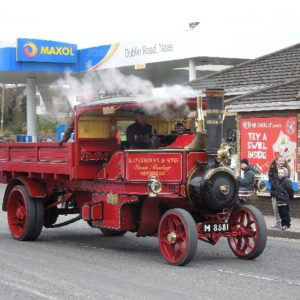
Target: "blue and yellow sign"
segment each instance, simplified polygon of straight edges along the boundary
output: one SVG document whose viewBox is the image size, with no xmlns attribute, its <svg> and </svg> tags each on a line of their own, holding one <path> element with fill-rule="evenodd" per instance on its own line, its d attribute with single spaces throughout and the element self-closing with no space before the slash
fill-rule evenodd
<svg viewBox="0 0 300 300">
<path fill-rule="evenodd" d="M 29 39 L 19 38 L 17 41 L 17 61 L 30 62 L 41 62 L 64 63 L 77 63 L 77 45 L 73 44 L 51 41 L 33 39 Z"/>
</svg>

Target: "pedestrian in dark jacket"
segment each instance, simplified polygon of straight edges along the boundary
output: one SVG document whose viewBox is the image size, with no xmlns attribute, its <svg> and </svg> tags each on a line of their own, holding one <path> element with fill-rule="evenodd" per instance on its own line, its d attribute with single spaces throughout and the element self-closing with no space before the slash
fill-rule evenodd
<svg viewBox="0 0 300 300">
<path fill-rule="evenodd" d="M 290 168 L 287 162 L 284 158 L 283 156 L 279 156 L 274 160 L 273 161 L 269 169 L 268 174 L 270 184 L 271 188 L 270 195 L 272 199 L 272 205 L 276 222 L 276 223 L 270 226 L 273 228 L 278 228 L 281 226 L 281 222 L 278 210 L 276 199 L 276 194 L 278 179 L 278 168 L 284 168 L 285 172 L 285 176 L 290 177 Z"/>
<path fill-rule="evenodd" d="M 277 201 L 278 210 L 281 220 L 281 228 L 284 230 L 290 228 L 291 222 L 289 212 L 289 204 L 290 200 L 292 200 L 294 196 L 294 193 L 291 182 L 285 174 L 285 170 L 283 168 L 279 168 L 278 171 L 278 180 L 276 192 L 276 203 Z"/>
<path fill-rule="evenodd" d="M 239 176 L 238 175 L 239 187 L 245 190 L 249 190 L 252 191 L 254 187 L 255 177 L 256 172 L 255 168 L 251 165 L 249 163 L 248 159 L 244 158 L 240 160 L 240 166 L 244 173 L 244 175 L 243 177 Z"/>
</svg>

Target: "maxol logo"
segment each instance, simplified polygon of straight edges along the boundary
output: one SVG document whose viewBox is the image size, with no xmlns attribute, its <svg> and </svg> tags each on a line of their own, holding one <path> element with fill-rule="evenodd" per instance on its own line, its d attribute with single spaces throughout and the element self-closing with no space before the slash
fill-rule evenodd
<svg viewBox="0 0 300 300">
<path fill-rule="evenodd" d="M 74 56 L 73 49 L 70 47 L 55 47 L 41 46 L 40 54 L 49 55 L 57 55 L 70 56 Z"/>
<path fill-rule="evenodd" d="M 30 42 L 29 42 L 25 44 L 23 48 L 24 49 L 24 53 L 26 57 L 31 58 L 35 57 L 37 54 L 37 47 L 34 43 Z"/>
<path fill-rule="evenodd" d="M 75 44 L 65 43 L 61 42 L 51 41 L 32 39 L 23 39 L 21 38 L 17 40 L 17 61 L 32 62 L 40 62 L 63 63 L 77 63 L 77 45 Z"/>
</svg>

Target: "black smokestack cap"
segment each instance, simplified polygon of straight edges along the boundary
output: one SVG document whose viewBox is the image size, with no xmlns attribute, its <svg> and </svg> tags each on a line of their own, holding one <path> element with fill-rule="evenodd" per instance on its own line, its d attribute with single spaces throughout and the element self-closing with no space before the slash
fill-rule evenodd
<svg viewBox="0 0 300 300">
<path fill-rule="evenodd" d="M 213 88 L 206 90 L 206 118 L 207 140 L 207 144 L 206 151 L 207 155 L 215 157 L 220 146 L 222 141 L 223 133 L 223 118 L 225 113 L 224 108 L 224 89 Z"/>
</svg>

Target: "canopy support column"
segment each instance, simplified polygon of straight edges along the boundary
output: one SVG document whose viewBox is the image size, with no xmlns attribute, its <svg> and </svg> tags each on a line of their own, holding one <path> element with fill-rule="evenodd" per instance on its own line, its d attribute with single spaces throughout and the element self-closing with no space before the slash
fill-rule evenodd
<svg viewBox="0 0 300 300">
<path fill-rule="evenodd" d="M 37 125 L 36 104 L 37 101 L 36 96 L 36 79 L 34 78 L 27 78 L 26 94 L 27 96 L 27 135 L 32 136 L 32 141 L 36 141 L 37 137 Z"/>
<path fill-rule="evenodd" d="M 189 59 L 189 81 L 191 81 L 195 79 L 196 79 L 196 68 L 195 63 L 193 59 Z"/>
<path fill-rule="evenodd" d="M 5 85 L 3 82 L 2 86 L 2 90 L 1 105 L 1 127 L 0 131 L 2 136 L 3 136 L 3 130 L 4 120 L 4 116 L 5 100 Z"/>
</svg>

